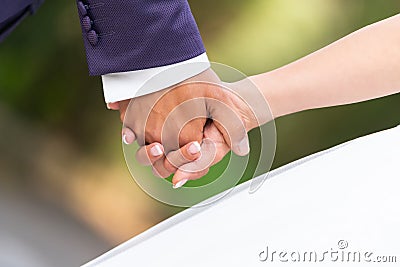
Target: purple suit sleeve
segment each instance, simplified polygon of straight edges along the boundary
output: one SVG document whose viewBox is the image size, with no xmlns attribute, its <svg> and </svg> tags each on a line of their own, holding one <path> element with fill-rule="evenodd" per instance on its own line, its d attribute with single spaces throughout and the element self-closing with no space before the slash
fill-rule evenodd
<svg viewBox="0 0 400 267">
<path fill-rule="evenodd" d="M 190 59 L 203 54 L 205 50 L 196 24 L 187 1 L 183 0 L 81 0 L 77 3 L 90 75 L 101 75 L 111 73 L 132 71 L 169 65 Z"/>
</svg>

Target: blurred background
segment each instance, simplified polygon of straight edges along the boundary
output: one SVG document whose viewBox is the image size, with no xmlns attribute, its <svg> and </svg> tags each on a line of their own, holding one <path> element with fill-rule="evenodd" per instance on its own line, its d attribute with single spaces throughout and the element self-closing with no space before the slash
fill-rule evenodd
<svg viewBox="0 0 400 267">
<path fill-rule="evenodd" d="M 36 14 L 26 19 L 8 39 L 0 45 L 0 266 L 9 267 L 26 266 L 76 266 L 88 261 L 182 210 L 157 202 L 141 191 L 131 178 L 125 164 L 121 148 L 119 115 L 105 108 L 100 78 L 88 76 L 78 17 L 74 0 L 47 1 Z M 190 0 L 191 5 L 211 60 L 229 65 L 251 75 L 274 69 L 308 54 L 366 25 L 383 19 L 400 12 L 400 2 L 396 0 L 377 1 L 373 0 L 306 0 L 302 1 L 288 0 Z M 400 94 L 359 104 L 304 112 L 278 119 L 276 123 L 278 142 L 274 168 L 351 139 L 400 124 Z M 253 137 L 252 146 L 257 148 L 257 140 Z M 252 177 L 250 172 L 242 181 Z"/>
</svg>

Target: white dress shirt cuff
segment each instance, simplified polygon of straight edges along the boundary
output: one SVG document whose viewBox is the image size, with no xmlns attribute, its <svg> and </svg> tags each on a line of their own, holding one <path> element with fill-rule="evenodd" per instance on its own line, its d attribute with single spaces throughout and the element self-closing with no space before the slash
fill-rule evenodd
<svg viewBox="0 0 400 267">
<path fill-rule="evenodd" d="M 201 54 L 201 55 L 185 61 L 170 65 L 164 66 L 141 70 L 127 72 L 113 73 L 102 75 L 103 88 L 105 100 L 106 103 L 111 103 L 129 99 L 159 91 L 179 83 L 185 80 L 193 77 L 201 73 L 211 67 L 206 53 Z"/>
</svg>

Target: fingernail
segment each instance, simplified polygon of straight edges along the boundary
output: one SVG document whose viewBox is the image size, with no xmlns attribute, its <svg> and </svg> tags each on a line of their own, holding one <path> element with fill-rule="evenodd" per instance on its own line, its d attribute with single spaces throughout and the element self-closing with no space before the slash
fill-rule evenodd
<svg viewBox="0 0 400 267">
<path fill-rule="evenodd" d="M 174 185 L 173 186 L 174 190 L 175 189 L 182 187 L 188 180 L 186 179 L 184 179 L 180 181 Z"/>
<path fill-rule="evenodd" d="M 197 142 L 194 142 L 190 145 L 188 149 L 189 153 L 193 155 L 199 153 L 201 149 L 201 147 L 199 143 L 200 142 L 195 141 Z"/>
<path fill-rule="evenodd" d="M 122 138 L 122 139 L 124 143 L 124 144 L 128 145 L 131 143 L 128 143 L 126 134 L 124 134 Z"/>
<path fill-rule="evenodd" d="M 248 138 L 246 137 L 239 143 L 238 148 L 239 150 L 241 155 L 246 155 L 250 152 L 250 148 L 248 140 Z"/>
<path fill-rule="evenodd" d="M 107 109 L 111 110 L 110 103 L 107 103 L 106 105 Z"/>
<path fill-rule="evenodd" d="M 160 146 L 161 145 L 157 145 L 153 146 L 150 150 L 150 152 L 152 156 L 157 157 L 163 154 L 163 152 Z"/>
</svg>

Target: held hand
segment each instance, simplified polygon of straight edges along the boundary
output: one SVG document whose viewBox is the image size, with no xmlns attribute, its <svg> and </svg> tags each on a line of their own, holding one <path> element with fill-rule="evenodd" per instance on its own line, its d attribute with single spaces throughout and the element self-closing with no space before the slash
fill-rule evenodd
<svg viewBox="0 0 400 267">
<path fill-rule="evenodd" d="M 212 82 L 219 82 L 218 77 L 210 70 L 200 74 L 184 82 L 193 82 L 193 84 L 187 85 L 180 85 L 157 92 L 126 101 L 120 104 L 120 109 L 121 119 L 124 123 L 124 127 L 130 129 L 135 133 L 134 138 L 130 135 L 124 135 L 128 144 L 137 139 L 139 145 L 143 145 L 156 142 L 163 143 L 166 152 L 176 150 L 192 141 L 196 141 L 201 142 L 203 133 L 202 133 L 207 117 L 207 111 L 204 99 L 207 90 L 206 86 L 200 85 L 195 85 L 194 82 L 206 80 Z M 191 100 L 190 105 L 184 103 Z"/>
<path fill-rule="evenodd" d="M 164 178 L 168 177 L 173 173 L 175 173 L 172 180 L 174 188 L 178 188 L 184 185 L 187 181 L 199 179 L 208 173 L 210 167 L 221 161 L 226 154 L 230 151 L 229 145 L 225 141 L 224 137 L 213 122 L 208 121 L 204 129 L 203 143 L 199 144 L 198 142 L 192 142 L 182 147 L 176 151 L 172 151 L 165 156 L 163 146 L 157 142 L 140 148 L 136 155 L 137 161 L 144 166 L 152 166 L 154 175 Z M 124 133 L 130 136 L 134 133 L 128 129 L 125 129 Z"/>
<path fill-rule="evenodd" d="M 258 124 L 249 105 L 240 97 L 221 82 L 212 70 L 209 70 L 173 88 L 136 98 L 129 103 L 128 101 L 120 102 L 119 106 L 122 120 L 124 117 L 125 127 L 131 129 L 134 135 L 124 135 L 124 139 L 128 144 L 136 140 L 141 146 L 157 142 L 163 144 L 166 153 L 176 150 L 192 141 L 202 142 L 203 132 L 207 119 L 212 119 L 216 127 L 223 136 L 225 141 L 233 152 L 241 156 L 249 153 L 249 145 L 247 135 L 247 129 L 255 128 Z"/>
<path fill-rule="evenodd" d="M 182 186 L 188 181 L 199 179 L 208 173 L 210 167 L 218 163 L 230 151 L 230 147 L 227 143 L 223 135 L 219 130 L 214 121 L 208 119 L 203 132 L 203 140 L 200 146 L 197 142 L 191 143 L 176 151 L 172 151 L 165 156 L 164 153 L 164 149 L 161 144 L 156 143 L 140 148 L 137 154 L 137 160 L 144 165 L 153 165 L 153 173 L 157 176 L 165 178 L 175 173 L 172 180 L 175 189 Z M 126 128 L 124 131 L 124 136 L 128 136 L 128 139 L 134 140 L 134 135 L 132 131 Z M 246 131 L 253 129 L 247 126 Z M 157 145 L 157 149 L 153 149 L 155 145 Z M 199 154 L 199 149 L 201 149 Z M 255 124 L 247 124 L 251 125 Z"/>
<path fill-rule="evenodd" d="M 160 177 L 166 177 L 175 172 L 173 180 L 174 187 L 180 187 L 188 180 L 198 179 L 207 174 L 209 167 L 217 163 L 228 153 L 231 148 L 239 155 L 246 155 L 249 151 L 247 132 L 266 120 L 266 107 L 257 95 L 252 93 L 246 82 L 241 81 L 234 84 L 212 83 L 201 82 L 184 84 L 170 91 L 158 93 L 146 97 L 156 103 L 154 107 L 160 106 L 154 109 L 150 109 L 150 113 L 156 112 L 156 116 L 148 115 L 147 125 L 143 128 L 150 129 L 150 138 L 142 138 L 138 143 L 142 145 L 137 154 L 137 160 L 144 165 L 152 165 L 154 174 Z M 171 147 L 172 142 L 162 142 L 163 138 L 160 133 L 155 137 L 157 133 L 157 127 L 161 127 L 161 133 L 164 123 L 168 125 L 169 119 L 178 115 L 178 122 L 180 117 L 184 118 L 181 124 L 175 123 L 175 138 L 180 140 Z M 123 133 L 124 143 L 129 144 L 136 140 L 138 135 L 133 132 L 135 124 L 131 122 L 130 127 L 124 128 Z M 129 100 L 114 105 L 114 109 L 120 107 L 122 118 L 126 112 L 131 113 L 130 107 L 136 103 L 129 104 Z M 135 119 L 140 116 L 140 112 L 145 110 L 146 105 L 140 105 L 146 102 L 144 98 L 138 98 L 140 108 L 134 109 L 137 115 Z M 194 114 L 194 110 L 200 111 L 203 116 Z M 201 143 L 201 154 L 197 151 Z M 176 131 L 183 125 L 183 131 Z M 151 145 L 143 146 L 143 139 L 145 144 L 152 143 Z M 232 141 L 236 139 L 236 147 Z M 177 107 L 185 106 L 181 110 Z M 185 125 L 185 121 L 190 122 Z M 185 107 L 187 103 L 191 104 Z M 158 96 L 159 100 L 155 100 Z M 193 93 L 189 94 L 194 89 Z"/>
<path fill-rule="evenodd" d="M 207 123 L 207 124 L 204 130 L 204 140 L 208 140 L 208 142 L 204 141 L 201 150 L 201 156 L 207 158 L 203 161 L 210 163 L 206 167 L 202 166 L 200 159 L 194 160 L 181 165 L 175 172 L 172 181 L 174 188 L 178 188 L 184 185 L 187 181 L 199 179 L 208 173 L 210 167 L 216 164 L 222 160 L 227 153 L 229 153 L 230 149 L 229 145 L 226 142 L 222 133 L 218 129 L 214 123 Z M 211 160 L 209 159 L 211 156 Z"/>
</svg>

